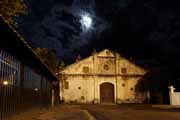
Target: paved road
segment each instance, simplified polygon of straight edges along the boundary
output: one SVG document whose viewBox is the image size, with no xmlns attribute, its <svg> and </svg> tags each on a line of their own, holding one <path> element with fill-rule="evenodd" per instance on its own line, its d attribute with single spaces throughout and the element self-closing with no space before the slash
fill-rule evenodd
<svg viewBox="0 0 180 120">
<path fill-rule="evenodd" d="M 180 120 L 180 110 L 178 109 L 169 109 L 153 108 L 149 105 L 118 105 L 120 106 L 112 105 L 99 105 L 97 106 L 84 106 L 84 108 L 88 109 L 89 112 L 98 120 Z"/>
<path fill-rule="evenodd" d="M 61 105 L 52 109 L 45 109 L 41 110 L 37 109 L 30 110 L 22 113 L 20 113 L 9 118 L 8 120 L 88 120 L 88 118 L 84 111 L 85 110 L 82 110 L 79 106 L 73 105 Z"/>
<path fill-rule="evenodd" d="M 60 105 L 60 106 L 55 108 L 55 109 L 50 110 L 38 111 L 27 112 L 27 113 L 17 117 L 11 120 L 89 120 L 89 119 L 87 115 L 84 111 L 88 111 L 90 114 L 91 115 L 98 120 L 180 120 L 180 109 L 172 109 L 158 108 L 154 108 L 150 105 L 138 105 L 127 104 L 123 105 Z"/>
</svg>

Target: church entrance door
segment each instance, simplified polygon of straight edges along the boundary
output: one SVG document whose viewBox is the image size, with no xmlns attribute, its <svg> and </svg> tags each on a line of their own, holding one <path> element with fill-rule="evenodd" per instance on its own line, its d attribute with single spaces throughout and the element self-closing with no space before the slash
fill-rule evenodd
<svg viewBox="0 0 180 120">
<path fill-rule="evenodd" d="M 104 83 L 100 85 L 100 102 L 103 103 L 114 103 L 114 85 L 110 83 Z"/>
</svg>

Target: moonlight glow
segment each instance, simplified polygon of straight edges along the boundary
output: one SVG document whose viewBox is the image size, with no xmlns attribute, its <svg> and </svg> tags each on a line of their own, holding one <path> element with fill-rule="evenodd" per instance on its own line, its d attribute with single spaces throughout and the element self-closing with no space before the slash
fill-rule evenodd
<svg viewBox="0 0 180 120">
<path fill-rule="evenodd" d="M 86 29 L 90 29 L 92 25 L 92 18 L 86 14 L 84 15 L 82 15 L 81 18 L 80 23 L 81 21 L 82 26 Z"/>
</svg>

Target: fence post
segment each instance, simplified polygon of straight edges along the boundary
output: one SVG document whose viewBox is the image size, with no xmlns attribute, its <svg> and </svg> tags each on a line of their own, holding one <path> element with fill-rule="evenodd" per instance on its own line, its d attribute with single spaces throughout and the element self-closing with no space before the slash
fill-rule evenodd
<svg viewBox="0 0 180 120">
<path fill-rule="evenodd" d="M 51 93 L 52 91 L 51 102 L 51 107 L 54 108 L 54 99 L 55 101 L 54 96 L 54 88 L 52 88 Z"/>
<path fill-rule="evenodd" d="M 40 109 L 44 108 L 43 107 L 43 100 L 42 95 L 43 97 L 42 93 L 43 95 L 43 84 L 42 86 L 43 80 L 43 76 L 41 76 L 40 83 Z"/>
<path fill-rule="evenodd" d="M 20 76 L 20 80 L 18 81 L 20 81 L 18 93 L 19 93 L 18 104 L 19 108 L 18 109 L 17 107 L 18 111 L 22 109 L 26 109 L 25 108 L 22 104 L 24 102 L 24 98 L 23 94 L 24 96 L 23 92 L 24 93 L 23 89 L 24 81 L 25 77 L 24 79 L 25 76 L 23 75 L 25 75 L 24 70 L 25 69 L 24 66 L 25 68 L 24 64 L 20 63 L 20 74 L 19 72 Z"/>
</svg>

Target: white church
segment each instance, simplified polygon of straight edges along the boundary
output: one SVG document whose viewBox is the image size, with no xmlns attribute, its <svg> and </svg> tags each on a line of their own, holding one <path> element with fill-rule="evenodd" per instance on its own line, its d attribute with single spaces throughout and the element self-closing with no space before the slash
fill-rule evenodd
<svg viewBox="0 0 180 120">
<path fill-rule="evenodd" d="M 93 53 L 92 56 L 86 58 L 66 67 L 58 73 L 61 80 L 60 81 L 60 100 L 65 102 L 66 103 L 95 103 L 93 104 L 102 103 L 114 103 L 118 104 L 125 103 L 141 103 L 145 100 L 146 96 L 146 94 L 141 92 L 136 91 L 135 88 L 138 83 L 138 82 L 146 73 L 146 71 L 142 68 L 129 61 L 128 60 L 117 53 L 115 53 L 107 49 L 104 50 L 100 52 L 97 52 Z"/>
</svg>

